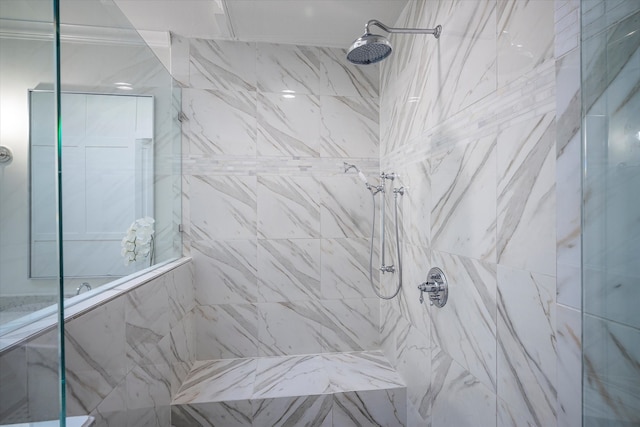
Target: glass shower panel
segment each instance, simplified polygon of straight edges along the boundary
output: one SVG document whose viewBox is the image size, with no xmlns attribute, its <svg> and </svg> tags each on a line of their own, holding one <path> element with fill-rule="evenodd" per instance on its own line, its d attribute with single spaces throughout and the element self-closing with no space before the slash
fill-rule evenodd
<svg viewBox="0 0 640 427">
<path fill-rule="evenodd" d="M 181 255 L 180 225 L 180 166 L 179 161 L 180 129 L 178 118 L 180 99 L 171 76 L 157 55 L 131 26 L 114 2 L 107 0 L 61 0 L 61 60 L 63 167 L 63 224 L 65 293 L 70 299 L 81 293 L 83 297 L 95 294 L 100 286 Z M 169 54 L 168 34 L 164 34 L 167 45 L 155 46 L 159 55 Z"/>
<path fill-rule="evenodd" d="M 627 426 L 640 424 L 640 312 L 637 308 L 640 298 L 640 150 L 640 4 L 636 1 L 586 1 L 582 2 L 582 82 L 584 157 L 583 198 L 583 418 L 585 426 Z"/>
<path fill-rule="evenodd" d="M 57 420 L 61 411 L 59 393 L 59 342 L 58 329 L 53 327 L 31 342 L 17 345 L 5 332 L 13 330 L 34 312 L 48 306 L 51 313 L 55 313 L 59 299 L 59 284 L 58 255 L 55 250 L 46 261 L 52 265 L 49 277 L 38 279 L 30 277 L 29 243 L 30 239 L 29 214 L 30 210 L 29 175 L 30 167 L 48 171 L 41 178 L 55 184 L 56 149 L 54 144 L 56 132 L 55 99 L 52 95 L 38 107 L 49 112 L 49 118 L 36 123 L 29 121 L 30 93 L 39 90 L 53 91 L 55 83 L 54 8 L 52 1 L 36 0 L 1 0 L 0 5 L 0 335 L 0 415 L 0 425 L 30 421 Z M 57 193 L 54 189 L 41 197 L 40 216 L 55 223 Z M 29 141 L 32 133 L 46 134 L 52 143 L 41 151 L 33 162 Z M 57 246 L 57 236 L 54 228 L 51 238 L 52 245 Z"/>
</svg>

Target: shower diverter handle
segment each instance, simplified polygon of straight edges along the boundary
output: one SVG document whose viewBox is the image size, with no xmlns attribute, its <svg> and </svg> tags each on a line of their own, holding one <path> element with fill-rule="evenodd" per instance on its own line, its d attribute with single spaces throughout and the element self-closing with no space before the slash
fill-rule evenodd
<svg viewBox="0 0 640 427">
<path fill-rule="evenodd" d="M 429 272 L 427 281 L 418 285 L 418 290 L 420 291 L 420 295 L 419 299 L 420 303 L 424 302 L 424 294 L 426 291 L 429 295 L 430 305 L 435 305 L 441 308 L 446 304 L 448 297 L 448 285 L 445 276 L 441 269 L 434 267 Z"/>
</svg>

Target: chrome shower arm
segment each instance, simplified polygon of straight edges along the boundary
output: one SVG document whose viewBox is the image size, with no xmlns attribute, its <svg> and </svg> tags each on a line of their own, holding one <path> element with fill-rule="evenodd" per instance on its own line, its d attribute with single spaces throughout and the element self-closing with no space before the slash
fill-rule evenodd
<svg viewBox="0 0 640 427">
<path fill-rule="evenodd" d="M 377 20 L 373 19 L 366 24 L 365 28 L 365 32 L 369 34 L 370 33 L 369 28 L 370 26 L 374 25 L 389 33 L 419 34 L 432 34 L 435 38 L 439 38 L 442 28 L 439 24 L 435 29 L 409 28 L 399 28 L 389 27 Z"/>
</svg>

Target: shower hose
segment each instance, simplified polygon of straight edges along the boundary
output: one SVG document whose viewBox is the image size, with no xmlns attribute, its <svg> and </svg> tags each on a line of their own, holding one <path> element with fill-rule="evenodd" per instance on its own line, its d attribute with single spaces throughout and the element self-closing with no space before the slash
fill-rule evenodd
<svg viewBox="0 0 640 427">
<path fill-rule="evenodd" d="M 375 228 L 375 195 L 373 191 L 371 191 L 372 197 L 373 215 L 370 250 L 369 269 L 369 281 L 374 292 L 380 299 L 390 300 L 397 296 L 402 286 L 402 269 L 400 249 L 400 242 L 398 222 L 398 192 L 394 192 L 394 218 L 396 238 L 397 269 L 398 273 L 398 285 L 394 293 L 389 296 L 382 295 L 375 285 L 373 279 L 373 252 Z M 384 203 L 384 199 L 381 196 L 381 203 Z"/>
</svg>

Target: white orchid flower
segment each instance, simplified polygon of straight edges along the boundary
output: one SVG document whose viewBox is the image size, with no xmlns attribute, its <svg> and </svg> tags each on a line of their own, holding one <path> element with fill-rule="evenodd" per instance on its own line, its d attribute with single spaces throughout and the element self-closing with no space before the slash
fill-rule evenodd
<svg viewBox="0 0 640 427">
<path fill-rule="evenodd" d="M 155 232 L 153 226 L 155 220 L 150 217 L 144 217 L 135 220 L 126 231 L 126 235 L 121 242 L 121 254 L 124 258 L 124 264 L 127 265 L 141 258 L 147 258 L 153 250 L 154 240 L 153 236 Z"/>
</svg>

